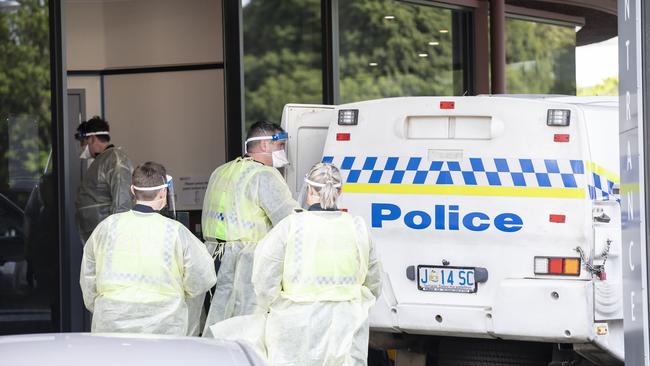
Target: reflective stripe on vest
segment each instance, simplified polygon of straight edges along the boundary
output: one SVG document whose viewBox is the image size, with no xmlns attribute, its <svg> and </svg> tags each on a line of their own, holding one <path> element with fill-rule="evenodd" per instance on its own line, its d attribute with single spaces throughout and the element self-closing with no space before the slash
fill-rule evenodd
<svg viewBox="0 0 650 366">
<path fill-rule="evenodd" d="M 337 218 L 328 218 L 308 212 L 294 214 L 286 249 L 284 266 L 283 283 L 284 295 L 295 301 L 345 301 L 360 297 L 361 286 L 365 280 L 368 266 L 369 244 L 365 228 L 362 219 L 352 217 L 348 214 L 342 212 Z"/>
<path fill-rule="evenodd" d="M 256 201 L 256 194 L 250 194 L 249 181 L 259 172 L 268 168 L 267 167 L 248 158 L 239 158 L 220 167 L 212 176 L 206 192 L 207 207 L 203 207 L 205 211 L 204 236 L 227 241 L 257 242 L 263 238 L 272 226 L 269 219 Z M 278 174 L 277 170 L 272 169 Z"/>
<path fill-rule="evenodd" d="M 105 237 L 97 240 L 106 240 L 106 245 L 96 253 L 97 273 L 97 289 L 99 294 L 110 299 L 135 303 L 159 302 L 175 298 L 184 297 L 181 272 L 178 266 L 177 258 L 174 248 L 174 244 L 177 239 L 178 229 L 175 222 L 161 217 L 154 219 L 136 216 L 142 214 L 131 212 L 109 217 L 110 222 L 108 231 Z M 143 233 L 143 218 L 145 220 L 147 231 Z"/>
</svg>

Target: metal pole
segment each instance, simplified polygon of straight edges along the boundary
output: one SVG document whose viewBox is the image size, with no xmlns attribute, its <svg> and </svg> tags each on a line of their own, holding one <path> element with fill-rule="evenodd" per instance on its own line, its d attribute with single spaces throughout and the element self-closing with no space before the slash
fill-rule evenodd
<svg viewBox="0 0 650 366">
<path fill-rule="evenodd" d="M 322 67 L 323 73 L 323 104 L 339 104 L 339 69 L 338 65 L 339 53 L 338 12 L 338 0 L 323 0 L 321 4 L 323 55 L 323 63 Z"/>
<path fill-rule="evenodd" d="M 244 95 L 243 62 L 243 20 L 240 0 L 234 1 L 223 1 L 224 61 L 225 79 L 225 92 L 226 138 L 226 160 L 231 160 L 242 155 L 243 145 L 243 137 L 245 134 Z"/>
<path fill-rule="evenodd" d="M 64 26 L 62 9 L 63 5 L 60 0 L 51 0 L 49 4 L 49 17 L 51 93 L 51 118 L 52 148 L 54 160 L 54 165 L 52 171 L 57 180 L 58 243 L 59 255 L 57 259 L 51 257 L 51 261 L 58 261 L 58 279 L 52 279 L 54 283 L 58 282 L 58 304 L 52 308 L 53 324 L 54 331 L 63 331 L 80 330 L 71 327 L 74 315 L 70 311 L 74 296 L 74 291 L 69 282 L 71 278 L 69 240 L 73 226 L 72 221 L 67 203 L 70 202 L 69 177 L 66 171 L 69 161 L 66 147 L 70 144 L 69 139 L 70 135 L 67 126 L 67 105 L 64 91 L 68 88 L 65 76 L 65 49 L 63 33 Z"/>
<path fill-rule="evenodd" d="M 506 92 L 506 78 L 505 74 L 506 64 L 506 55 L 505 44 L 506 40 L 505 27 L 505 0 L 490 0 L 490 34 L 491 56 L 491 90 L 493 94 L 502 94 Z"/>
</svg>

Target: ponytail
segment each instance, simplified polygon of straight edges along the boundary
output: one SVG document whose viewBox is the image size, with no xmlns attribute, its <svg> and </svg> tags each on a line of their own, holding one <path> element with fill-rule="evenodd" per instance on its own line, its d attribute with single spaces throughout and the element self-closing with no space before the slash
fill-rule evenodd
<svg viewBox="0 0 650 366">
<path fill-rule="evenodd" d="M 315 189 L 319 196 L 320 200 L 320 204 L 323 209 L 335 209 L 339 197 L 341 192 L 341 177 L 339 169 L 331 163 L 319 163 L 314 165 L 307 176 L 308 183 Z"/>
</svg>

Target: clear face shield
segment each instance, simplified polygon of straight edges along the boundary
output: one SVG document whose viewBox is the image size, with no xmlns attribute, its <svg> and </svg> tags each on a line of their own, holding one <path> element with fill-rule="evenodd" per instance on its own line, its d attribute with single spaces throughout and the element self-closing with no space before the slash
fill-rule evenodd
<svg viewBox="0 0 650 366">
<path fill-rule="evenodd" d="M 305 182 L 303 182 L 298 192 L 296 199 L 301 208 L 305 209 L 305 210 L 309 208 L 307 203 L 308 189 L 308 184 Z"/>
<path fill-rule="evenodd" d="M 277 141 L 282 140 L 288 140 L 288 133 L 284 132 L 280 132 L 269 136 L 265 136 L 253 137 L 246 140 L 244 145 L 244 149 L 245 154 L 249 154 L 247 148 L 249 142 L 265 140 Z M 283 149 L 271 152 L 272 158 L 272 163 L 273 167 L 278 168 L 282 168 L 289 164 L 288 158 L 286 152 L 286 147 Z"/>
<path fill-rule="evenodd" d="M 80 142 L 80 153 L 79 158 L 85 160 L 89 160 L 93 159 L 92 153 L 90 152 L 90 148 L 88 143 L 83 144 L 86 138 L 93 136 L 102 135 L 109 136 L 111 134 L 107 131 L 97 131 L 95 132 L 89 132 L 83 133 L 79 132 L 75 133 L 75 139 Z"/>
<path fill-rule="evenodd" d="M 167 204 L 165 209 L 168 217 L 175 219 L 177 218 L 176 214 L 175 197 L 173 183 L 173 179 L 171 175 L 166 175 L 167 193 L 166 200 Z"/>
</svg>

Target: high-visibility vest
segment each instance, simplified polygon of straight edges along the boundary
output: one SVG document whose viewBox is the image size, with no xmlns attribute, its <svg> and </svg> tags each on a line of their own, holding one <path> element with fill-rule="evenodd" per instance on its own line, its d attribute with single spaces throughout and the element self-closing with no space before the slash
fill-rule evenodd
<svg viewBox="0 0 650 366">
<path fill-rule="evenodd" d="M 125 213 L 114 215 L 107 219 L 109 227 L 104 236 L 95 240 L 104 244 L 95 248 L 97 281 L 97 291 L 103 297 L 115 300 L 134 303 L 147 303 L 168 301 L 172 299 L 184 298 L 185 294 L 182 285 L 182 277 L 175 246 L 178 236 L 177 222 L 165 218 L 159 215 L 145 214 L 130 211 Z"/>
<path fill-rule="evenodd" d="M 211 176 L 206 193 L 203 210 L 204 210 L 203 231 L 205 239 L 217 239 L 225 241 L 257 242 L 262 239 L 271 228 L 272 224 L 264 211 L 259 205 L 257 198 L 258 194 L 265 194 L 265 192 L 257 192 L 254 186 L 252 191 L 248 184 L 256 174 L 262 171 L 268 171 L 282 179 L 277 169 L 268 167 L 249 158 L 239 158 L 225 164 L 217 169 Z"/>
<path fill-rule="evenodd" d="M 361 295 L 361 288 L 368 270 L 369 240 L 363 219 L 353 217 L 346 213 L 341 213 L 337 218 L 327 218 L 311 212 L 294 213 L 286 248 L 282 284 L 284 295 L 295 302 L 330 301 L 344 301 L 358 299 Z"/>
</svg>

